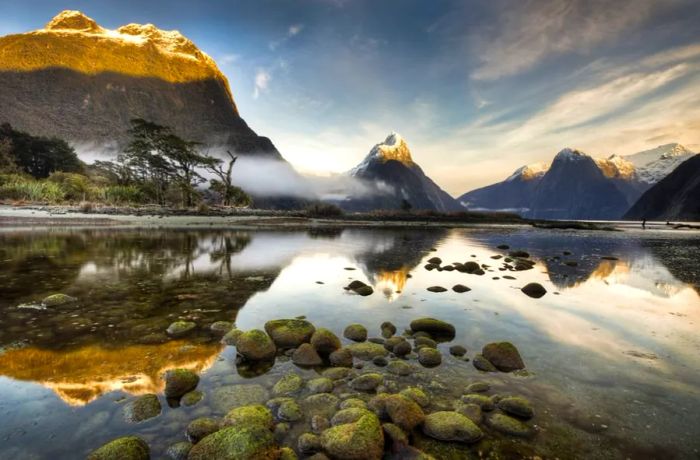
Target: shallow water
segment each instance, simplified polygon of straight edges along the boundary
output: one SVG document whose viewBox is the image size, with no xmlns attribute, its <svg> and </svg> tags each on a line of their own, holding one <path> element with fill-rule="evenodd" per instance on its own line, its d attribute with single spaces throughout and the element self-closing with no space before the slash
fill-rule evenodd
<svg viewBox="0 0 700 460">
<path fill-rule="evenodd" d="M 501 393 L 517 392 L 533 400 L 538 432 L 534 439 L 513 441 L 544 457 L 577 458 L 700 458 L 700 263 L 700 233 L 670 231 L 576 232 L 509 227 L 450 230 L 347 230 L 276 231 L 62 229 L 0 232 L 0 458 L 80 458 L 103 443 L 122 434 L 138 434 L 150 443 L 153 458 L 162 458 L 166 446 L 183 439 L 186 423 L 199 416 L 223 415 L 214 395 L 223 384 L 258 383 L 268 387 L 294 366 L 281 357 L 271 370 L 250 369 L 236 364 L 234 348 L 222 346 L 206 326 L 218 320 L 234 321 L 240 329 L 261 328 L 267 320 L 305 315 L 317 327 L 327 327 L 341 336 L 345 326 L 356 321 L 367 326 L 371 336 L 379 336 L 379 323 L 390 320 L 402 330 L 416 317 L 431 316 L 454 323 L 458 334 L 453 342 L 441 345 L 443 365 L 404 379 L 409 383 L 446 382 L 435 394 L 449 403 L 470 380 L 487 380 Z M 123 421 L 123 404 L 135 395 L 162 392 L 161 372 L 170 367 L 188 367 L 200 372 L 205 399 L 193 407 L 164 407 L 161 416 L 136 425 Z M 508 339 L 517 345 L 527 366 L 528 374 L 481 374 L 468 362 L 449 356 L 449 344 L 464 344 L 471 358 L 486 343 Z M 528 251 L 537 262 L 535 269 L 519 272 L 501 271 L 500 243 Z M 484 276 L 424 269 L 425 260 L 438 255 L 446 263 L 474 260 L 491 266 Z M 196 321 L 199 329 L 185 339 L 167 340 L 164 330 L 178 317 Z M 44 309 L 33 308 L 43 297 L 58 292 L 78 298 L 77 303 Z M 348 293 L 342 288 L 355 278 L 373 285 L 376 293 L 365 298 Z M 532 280 L 542 283 L 549 292 L 541 299 L 529 298 L 518 289 Z M 473 289 L 465 294 L 427 292 L 429 286 L 451 287 L 459 282 Z M 297 370 L 311 376 L 316 370 Z"/>
</svg>

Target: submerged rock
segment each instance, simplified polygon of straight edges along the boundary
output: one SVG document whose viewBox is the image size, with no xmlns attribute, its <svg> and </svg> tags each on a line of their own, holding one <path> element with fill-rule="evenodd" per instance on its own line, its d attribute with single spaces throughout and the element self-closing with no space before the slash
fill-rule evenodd
<svg viewBox="0 0 700 460">
<path fill-rule="evenodd" d="M 415 332 L 427 332 L 433 337 L 438 337 L 450 340 L 454 338 L 455 334 L 455 329 L 453 325 L 437 319 L 431 318 L 422 318 L 411 321 L 410 326 L 411 330 Z"/>
<path fill-rule="evenodd" d="M 279 449 L 270 430 L 260 425 L 249 425 L 247 426 L 234 426 L 224 428 L 206 437 L 193 447 L 189 453 L 188 460 L 245 460 L 274 459 L 279 457 Z"/>
<path fill-rule="evenodd" d="M 193 445 L 192 443 L 184 441 L 178 442 L 171 445 L 166 449 L 165 454 L 166 457 L 171 460 L 186 460 L 191 449 Z"/>
<path fill-rule="evenodd" d="M 329 358 L 330 363 L 334 366 L 346 367 L 349 368 L 353 366 L 353 357 L 352 352 L 346 348 L 342 348 L 337 350 L 330 353 Z"/>
<path fill-rule="evenodd" d="M 394 346 L 392 351 L 396 356 L 401 357 L 408 355 L 412 351 L 412 347 L 411 344 L 404 340 L 404 341 L 400 342 Z"/>
<path fill-rule="evenodd" d="M 378 356 L 386 356 L 389 352 L 381 345 L 369 342 L 363 342 L 350 345 L 346 348 L 350 351 L 354 358 L 365 360 L 371 360 Z"/>
<path fill-rule="evenodd" d="M 524 369 L 525 366 L 517 348 L 511 342 L 496 342 L 485 345 L 482 350 L 482 355 L 499 370 L 505 372 L 511 372 L 517 370 Z"/>
<path fill-rule="evenodd" d="M 325 430 L 321 436 L 321 443 L 324 450 L 334 458 L 346 460 L 378 460 L 382 458 L 384 446 L 384 439 L 382 427 L 377 416 L 367 411 L 363 416 L 353 423 L 338 425 Z"/>
<path fill-rule="evenodd" d="M 310 341 L 315 331 L 313 324 L 306 320 L 300 319 L 279 319 L 266 322 L 264 328 L 267 333 L 271 338 L 277 348 L 285 349 L 298 347 L 302 344 Z"/>
<path fill-rule="evenodd" d="M 386 411 L 393 423 L 404 430 L 409 432 L 424 421 L 425 415 L 419 405 L 414 401 L 401 395 L 391 395 L 386 398 L 384 403 Z"/>
<path fill-rule="evenodd" d="M 486 392 L 490 389 L 490 385 L 488 383 L 484 382 L 472 382 L 474 383 L 468 385 L 466 389 L 466 393 L 481 393 Z"/>
<path fill-rule="evenodd" d="M 300 390 L 304 383 L 301 377 L 297 373 L 290 372 L 279 379 L 275 384 L 272 389 L 272 393 L 276 396 L 289 395 L 294 393 Z"/>
<path fill-rule="evenodd" d="M 307 416 L 319 415 L 330 419 L 336 411 L 340 400 L 335 395 L 328 393 L 321 393 L 319 394 L 312 395 L 304 399 L 302 405 Z"/>
<path fill-rule="evenodd" d="M 187 406 L 192 406 L 196 404 L 203 399 L 204 395 L 201 391 L 195 390 L 187 393 L 183 395 L 180 401 L 182 405 Z"/>
<path fill-rule="evenodd" d="M 67 294 L 57 293 L 59 294 L 54 294 L 46 297 L 41 301 L 41 305 L 46 308 L 54 307 L 76 302 L 77 298 L 66 295 Z"/>
<path fill-rule="evenodd" d="M 503 411 L 516 416 L 527 419 L 534 417 L 534 411 L 530 402 L 525 398 L 517 396 L 512 397 L 505 397 L 498 402 L 497 407 Z"/>
<path fill-rule="evenodd" d="M 366 408 L 353 407 L 339 410 L 332 418 L 331 421 L 331 426 L 335 426 L 349 423 L 353 423 L 360 419 L 364 415 L 369 412 Z"/>
<path fill-rule="evenodd" d="M 260 385 L 256 384 L 238 384 L 236 385 L 227 385 L 219 387 L 213 390 L 211 396 L 212 408 L 219 413 L 227 413 L 232 409 L 237 407 L 264 403 L 269 397 L 268 391 Z"/>
<path fill-rule="evenodd" d="M 292 355 L 292 362 L 300 366 L 318 366 L 323 363 L 322 359 L 311 344 L 307 343 L 304 343 L 296 349 Z"/>
<path fill-rule="evenodd" d="M 461 401 L 466 404 L 475 404 L 481 407 L 482 410 L 487 411 L 491 411 L 495 409 L 495 405 L 493 400 L 489 397 L 481 394 L 468 394 L 461 397 Z"/>
<path fill-rule="evenodd" d="M 210 325 L 209 329 L 214 333 L 224 335 L 232 329 L 233 325 L 231 322 L 225 321 L 216 321 Z"/>
<path fill-rule="evenodd" d="M 426 367 L 433 367 L 437 366 L 441 364 L 442 358 L 441 353 L 437 349 L 426 347 L 422 348 L 418 351 L 418 359 L 421 364 Z"/>
<path fill-rule="evenodd" d="M 162 409 L 160 402 L 156 394 L 146 394 L 139 397 L 126 403 L 124 407 L 124 417 L 127 422 L 134 423 L 138 423 L 160 415 Z"/>
<path fill-rule="evenodd" d="M 388 339 L 395 335 L 397 331 L 396 327 L 393 323 L 389 322 L 383 322 L 380 326 L 381 333 L 384 338 Z"/>
<path fill-rule="evenodd" d="M 497 413 L 490 416 L 487 420 L 487 424 L 496 430 L 512 436 L 524 437 L 528 437 L 533 434 L 533 430 L 527 425 L 521 421 L 507 415 Z"/>
<path fill-rule="evenodd" d="M 486 372 L 497 372 L 498 370 L 492 363 L 481 354 L 476 354 L 472 360 L 474 367 L 479 370 Z"/>
<path fill-rule="evenodd" d="M 441 286 L 431 286 L 426 289 L 429 291 L 435 293 L 439 293 L 446 292 L 447 290 L 447 289 Z"/>
<path fill-rule="evenodd" d="M 341 348 L 341 343 L 339 338 L 331 331 L 325 328 L 318 328 L 313 334 L 310 340 L 311 345 L 315 348 L 318 353 L 323 356 L 327 356 Z"/>
<path fill-rule="evenodd" d="M 207 436 L 214 433 L 220 429 L 219 422 L 215 419 L 208 417 L 202 417 L 196 419 L 189 423 L 185 431 L 187 439 L 194 444 L 198 443 L 202 439 Z"/>
<path fill-rule="evenodd" d="M 354 292 L 359 295 L 364 296 L 369 296 L 374 292 L 372 287 L 358 280 L 354 280 L 348 285 L 346 289 Z"/>
<path fill-rule="evenodd" d="M 236 339 L 236 349 L 238 353 L 246 359 L 252 361 L 272 360 L 276 354 L 276 348 L 271 338 L 265 332 L 255 329 L 243 333 Z"/>
<path fill-rule="evenodd" d="M 178 338 L 186 335 L 192 331 L 196 328 L 196 323 L 189 321 L 177 321 L 170 324 L 166 330 L 166 332 L 169 336 Z"/>
<path fill-rule="evenodd" d="M 461 403 L 461 402 L 456 405 L 455 411 L 465 416 L 471 420 L 476 424 L 481 423 L 482 419 L 482 409 L 480 405 L 472 403 Z"/>
<path fill-rule="evenodd" d="M 540 298 L 544 296 L 547 292 L 545 288 L 541 284 L 533 282 L 526 285 L 520 290 L 530 297 L 535 298 Z"/>
<path fill-rule="evenodd" d="M 464 346 L 458 345 L 454 345 L 449 348 L 449 350 L 450 354 L 454 356 L 460 357 L 464 356 L 467 352 L 467 350 Z"/>
<path fill-rule="evenodd" d="M 142 439 L 136 436 L 127 436 L 115 439 L 105 444 L 88 455 L 87 460 L 148 460 L 150 457 L 150 451 L 146 442 Z"/>
<path fill-rule="evenodd" d="M 419 388 L 415 387 L 408 387 L 399 392 L 403 396 L 409 398 L 416 402 L 417 404 L 423 408 L 427 407 L 430 403 L 430 399 L 428 395 L 424 391 Z"/>
<path fill-rule="evenodd" d="M 164 375 L 165 385 L 164 393 L 167 398 L 178 398 L 195 389 L 199 382 L 199 376 L 192 371 L 187 369 L 171 369 L 166 371 Z"/>
<path fill-rule="evenodd" d="M 344 337 L 351 340 L 358 342 L 362 342 L 366 341 L 367 337 L 367 329 L 363 325 L 359 324 L 351 324 L 345 328 L 344 333 Z"/>
<path fill-rule="evenodd" d="M 382 428 L 385 436 L 385 440 L 388 439 L 391 445 L 391 452 L 397 453 L 408 446 L 409 442 L 408 436 L 406 434 L 400 427 L 392 423 L 383 423 Z"/>
<path fill-rule="evenodd" d="M 457 284 L 453 286 L 452 290 L 457 293 L 463 293 L 468 292 L 472 289 L 462 284 Z"/>
<path fill-rule="evenodd" d="M 359 376 L 350 381 L 349 386 L 353 389 L 363 391 L 374 391 L 384 380 L 382 375 L 378 373 L 367 373 Z"/>
<path fill-rule="evenodd" d="M 318 393 L 331 393 L 334 387 L 333 382 L 330 378 L 324 377 L 320 377 L 307 381 L 307 387 L 311 393 L 317 394 Z"/>
<path fill-rule="evenodd" d="M 482 438 L 483 433 L 479 427 L 471 420 L 463 415 L 456 412 L 448 411 L 441 411 L 430 414 L 426 416 L 423 426 L 423 432 L 430 437 L 443 441 L 455 441 L 467 443 L 472 443 L 477 441 Z"/>
<path fill-rule="evenodd" d="M 414 370 L 413 366 L 401 360 L 395 360 L 390 362 L 387 366 L 388 372 L 395 375 L 404 376 L 410 375 Z"/>
<path fill-rule="evenodd" d="M 314 434 L 310 433 L 303 433 L 298 437 L 297 442 L 297 446 L 299 451 L 304 454 L 312 454 L 321 450 L 321 444 L 320 437 Z"/>
</svg>

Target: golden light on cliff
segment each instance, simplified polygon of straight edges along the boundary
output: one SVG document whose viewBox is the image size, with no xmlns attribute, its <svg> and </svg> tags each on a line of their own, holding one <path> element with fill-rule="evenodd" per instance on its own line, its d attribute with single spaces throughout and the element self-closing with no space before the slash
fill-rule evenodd
<svg viewBox="0 0 700 460">
<path fill-rule="evenodd" d="M 68 351 L 57 351 L 29 348 L 10 350 L 0 356 L 0 375 L 24 381 L 36 382 L 54 391 L 63 401 L 72 406 L 84 405 L 109 392 L 120 390 L 135 395 L 161 392 L 165 386 L 160 376 L 169 368 L 188 368 L 200 373 L 212 366 L 222 348 L 220 344 L 189 344 L 183 341 L 172 341 L 163 344 L 155 345 L 132 345 L 110 349 L 95 344 Z"/>
<path fill-rule="evenodd" d="M 395 300 L 405 287 L 410 269 L 406 267 L 400 268 L 402 269 L 391 271 L 380 271 L 374 276 L 375 282 L 374 289 L 381 292 L 391 301 Z"/>
</svg>

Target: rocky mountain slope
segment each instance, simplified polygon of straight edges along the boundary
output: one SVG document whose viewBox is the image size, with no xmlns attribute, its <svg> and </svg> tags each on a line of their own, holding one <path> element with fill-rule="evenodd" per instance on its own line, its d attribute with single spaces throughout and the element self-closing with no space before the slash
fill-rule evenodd
<svg viewBox="0 0 700 460">
<path fill-rule="evenodd" d="M 677 143 L 672 143 L 659 146 L 653 149 L 647 150 L 623 157 L 635 166 L 639 179 L 650 186 L 656 183 L 668 175 L 682 163 L 692 157 L 695 153 L 683 146 Z"/>
<path fill-rule="evenodd" d="M 550 166 L 545 163 L 538 163 L 521 167 L 505 180 L 501 182 L 467 192 L 457 199 L 463 206 L 471 210 L 492 210 L 514 212 L 523 214 L 529 211 L 531 197 L 537 185 Z"/>
<path fill-rule="evenodd" d="M 387 137 L 385 141 L 374 146 L 364 160 L 349 172 L 350 176 L 358 179 L 366 185 L 367 192 L 362 196 L 351 197 L 339 203 L 344 208 L 350 210 L 363 211 L 375 209 L 399 209 L 408 202 L 412 209 L 425 210 L 432 210 L 444 212 L 463 210 L 462 206 L 428 177 L 413 159 L 409 147 L 400 135 L 393 133 Z"/>
<path fill-rule="evenodd" d="M 681 163 L 678 167 L 643 194 L 637 202 L 625 215 L 624 219 L 673 220 L 700 221 L 700 155 L 695 155 Z"/>
<path fill-rule="evenodd" d="M 254 133 L 239 114 L 226 79 L 213 60 L 177 31 L 163 31 L 150 24 L 129 24 L 114 30 L 104 29 L 92 19 L 77 11 L 64 11 L 51 20 L 43 29 L 25 33 L 0 37 L 0 122 L 8 122 L 18 129 L 37 135 L 58 136 L 79 146 L 83 144 L 113 148 L 125 140 L 129 119 L 139 117 L 173 128 L 178 135 L 213 146 L 219 145 L 238 152 L 281 158 L 271 141 Z"/>
</svg>

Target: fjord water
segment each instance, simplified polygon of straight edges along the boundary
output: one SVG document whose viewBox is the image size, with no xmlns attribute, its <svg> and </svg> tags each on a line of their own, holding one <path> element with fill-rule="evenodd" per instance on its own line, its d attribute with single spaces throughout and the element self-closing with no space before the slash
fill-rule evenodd
<svg viewBox="0 0 700 460">
<path fill-rule="evenodd" d="M 123 434 L 137 434 L 149 442 L 153 458 L 162 458 L 168 445 L 183 440 L 186 423 L 199 416 L 221 416 L 216 390 L 223 385 L 259 383 L 267 387 L 295 366 L 282 358 L 270 369 L 252 369 L 236 363 L 234 348 L 225 346 L 206 327 L 215 321 L 232 321 L 240 329 L 261 328 L 267 320 L 305 315 L 316 327 L 327 327 L 340 336 L 346 324 L 363 323 L 375 337 L 383 320 L 395 323 L 401 332 L 416 317 L 430 316 L 453 323 L 458 331 L 454 342 L 439 345 L 444 357 L 442 366 L 425 371 L 430 378 L 449 383 L 443 393 L 457 398 L 471 380 L 486 380 L 501 394 L 516 392 L 533 401 L 537 434 L 532 440 L 504 440 L 529 447 L 533 453 L 560 458 L 699 458 L 700 438 L 700 241 L 699 233 L 657 230 L 613 232 L 556 231 L 517 227 L 484 227 L 471 229 L 317 229 L 305 231 L 255 231 L 155 229 L 86 229 L 4 230 L 0 237 L 0 458 L 81 458 L 103 443 Z M 472 358 L 488 341 L 511 340 L 521 352 L 528 372 L 520 374 L 482 374 L 468 362 L 448 355 L 450 344 L 463 344 Z M 200 373 L 204 399 L 192 407 L 169 407 L 162 396 L 162 371 L 174 367 L 188 367 Z M 160 416 L 138 424 L 126 423 L 122 413 L 125 401 L 144 393 L 159 393 L 164 408 Z M 501 244 L 528 251 L 536 262 L 534 269 L 520 272 L 501 271 Z M 426 260 L 437 255 L 444 263 L 474 261 L 490 266 L 483 276 L 424 269 Z M 163 332 L 178 317 L 196 322 L 199 328 L 185 339 L 169 340 Z M 79 299 L 71 305 L 42 309 L 36 302 L 57 291 Z M 374 294 L 364 298 L 342 289 L 355 278 L 374 286 Z M 533 281 L 542 283 L 549 293 L 537 300 L 524 295 L 519 288 Z M 472 291 L 433 293 L 425 288 L 437 285 L 450 288 L 460 282 Z M 296 369 L 311 376 L 316 370 Z"/>
</svg>

